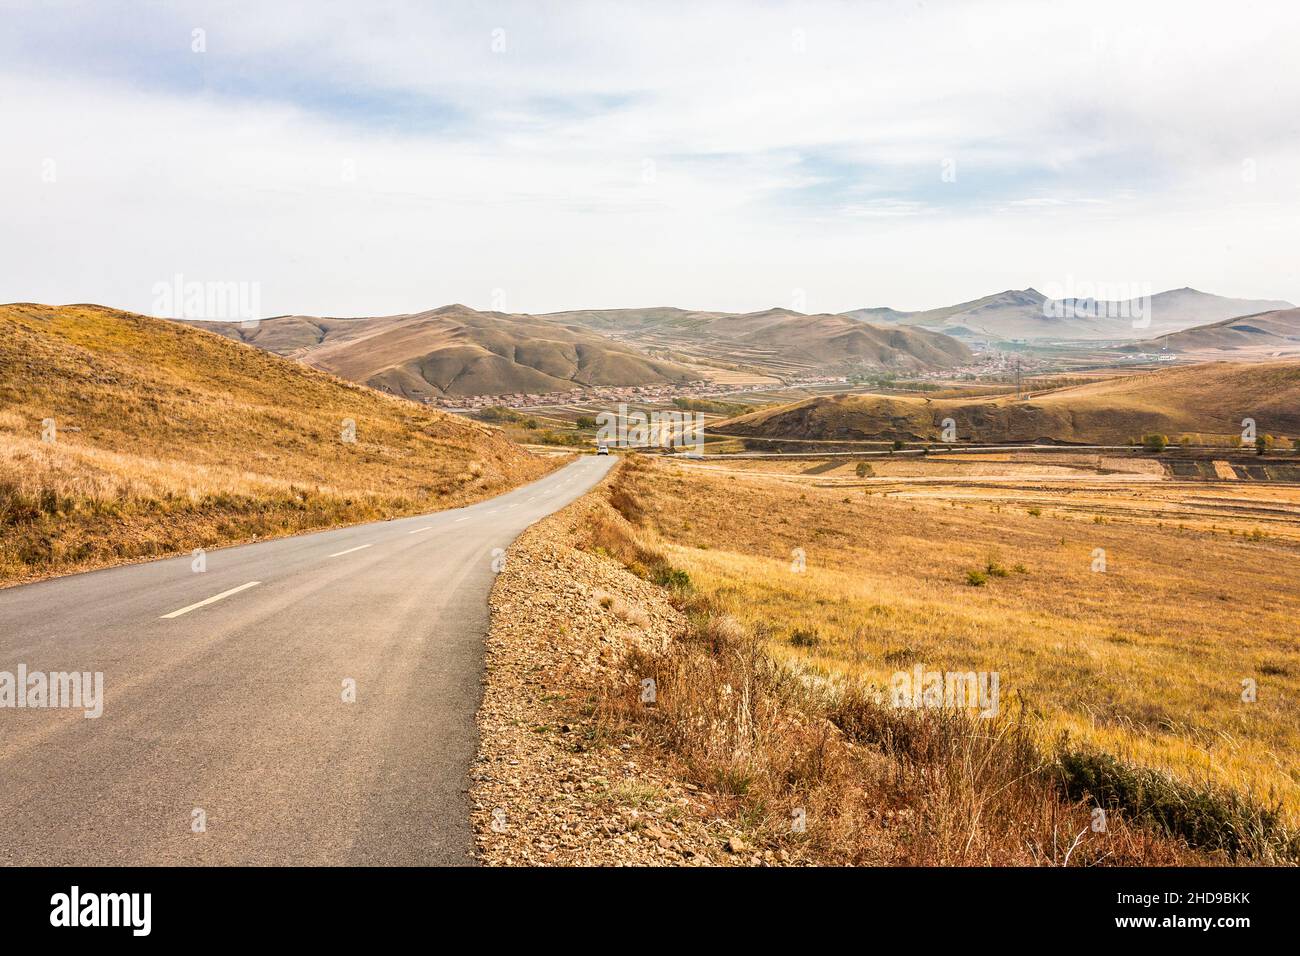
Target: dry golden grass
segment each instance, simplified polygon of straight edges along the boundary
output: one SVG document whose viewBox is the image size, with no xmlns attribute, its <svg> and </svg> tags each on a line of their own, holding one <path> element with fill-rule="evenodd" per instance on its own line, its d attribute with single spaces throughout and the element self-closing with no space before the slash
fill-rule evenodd
<svg viewBox="0 0 1300 956">
<path fill-rule="evenodd" d="M 715 805 L 734 818 L 751 844 L 787 850 L 795 860 L 824 865 L 1159 865 L 1203 863 L 1212 858 L 1114 814 L 1104 835 L 1091 831 L 1091 806 L 1063 798 L 1046 764 L 1017 720 L 973 721 L 961 715 L 892 714 L 849 693 L 822 695 L 801 681 L 797 672 L 775 666 L 762 644 L 730 632 L 728 616 L 709 615 L 697 606 L 691 610 L 702 622 L 684 642 L 660 652 L 642 652 L 627 663 L 637 676 L 656 680 L 657 706 L 647 709 L 633 686 L 620 687 L 603 701 L 598 712 L 603 733 L 633 732 L 650 738 L 679 762 L 683 776 L 715 796 Z"/>
<path fill-rule="evenodd" d="M 493 429 L 378 393 L 198 329 L 94 306 L 0 306 L 0 584 L 245 540 L 446 508 L 481 498 L 541 475 L 556 463 L 528 455 Z M 54 419 L 56 441 L 43 441 L 42 421 Z M 343 442 L 344 419 L 355 422 L 355 442 Z"/>
<path fill-rule="evenodd" d="M 1281 803 L 1293 817 L 1300 808 L 1300 650 L 1295 637 L 1300 598 L 1295 489 L 1272 489 L 1272 520 L 1288 529 L 1263 531 L 1257 510 L 1271 490 L 1262 485 L 1220 510 L 1180 512 L 1175 491 L 1097 487 L 1074 499 L 1050 488 L 995 489 L 896 486 L 893 495 L 657 464 L 630 470 L 623 489 L 671 565 L 687 572 L 695 589 L 749 632 L 762 635 L 777 660 L 827 679 L 846 677 L 886 685 L 890 675 L 922 663 L 927 670 L 998 671 L 1003 705 L 1031 720 L 1036 740 L 1053 741 L 1061 734 L 1139 766 L 1158 768 L 1189 784 L 1223 785 L 1266 804 Z M 1241 700 L 1246 678 L 1258 685 L 1256 702 Z M 805 551 L 806 571 L 792 571 L 795 548 Z M 1098 549 L 1105 551 L 1106 572 L 1093 571 Z M 1225 492 L 1221 486 L 1201 485 L 1201 496 Z M 984 577 L 979 587 L 967 583 L 972 570 Z"/>
<path fill-rule="evenodd" d="M 889 865 L 1155 865 L 1266 861 L 1294 858 L 1300 849 L 1273 815 L 1221 791 L 1173 786 L 1108 763 L 1105 757 L 1072 747 L 1058 752 L 1041 746 L 1023 709 L 1011 708 L 989 720 L 954 711 L 900 711 L 878 701 L 862 683 L 775 658 L 761 628 L 747 628 L 671 562 L 636 490 L 646 477 L 634 460 L 607 488 L 608 509 L 587 519 L 588 549 L 616 559 L 638 574 L 664 586 L 689 621 L 683 639 L 638 650 L 626 662 L 626 678 L 610 686 L 597 708 L 599 741 L 613 747 L 626 738 L 654 746 L 682 778 L 705 791 L 752 847 L 781 851 L 781 858 L 798 863 Z M 645 679 L 653 677 L 658 695 L 649 707 L 639 693 Z M 1093 828 L 1097 805 L 1108 807 L 1104 829 Z"/>
</svg>

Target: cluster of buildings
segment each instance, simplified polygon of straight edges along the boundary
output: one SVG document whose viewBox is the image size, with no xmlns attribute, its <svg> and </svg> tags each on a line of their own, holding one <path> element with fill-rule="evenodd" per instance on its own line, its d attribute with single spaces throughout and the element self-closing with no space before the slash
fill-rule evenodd
<svg viewBox="0 0 1300 956">
<path fill-rule="evenodd" d="M 605 386 L 577 387 L 565 391 L 544 393 L 521 393 L 431 398 L 428 403 L 451 411 L 470 411 L 492 407 L 501 407 L 519 409 L 578 404 L 582 405 L 631 403 L 650 404 L 665 402 L 684 397 L 715 397 L 754 390 L 754 385 L 724 385 L 706 380 L 684 383 L 664 383 L 630 386 Z"/>
<path fill-rule="evenodd" d="M 654 405 L 667 403 L 677 398 L 724 398 L 729 395 L 810 387 L 821 388 L 852 384 L 852 379 L 846 375 L 823 374 L 819 375 L 803 375 L 768 385 L 753 383 L 725 384 L 706 379 L 682 383 L 659 383 L 640 385 L 574 387 L 568 390 L 542 393 L 513 393 L 469 396 L 443 396 L 428 399 L 428 404 L 450 411 L 467 412 L 495 407 L 520 410 L 573 405 L 610 407 L 620 404 Z M 978 363 L 963 367 L 924 372 L 907 373 L 908 380 L 978 378 L 1001 372 L 1012 372 L 1019 363 L 1025 373 L 1040 364 L 1034 360 L 1003 353 L 981 355 Z"/>
<path fill-rule="evenodd" d="M 946 380 L 955 379 L 966 379 L 977 380 L 993 376 L 1014 375 L 1018 370 L 1023 376 L 1053 367 L 1053 363 L 1045 359 L 1034 356 L 1017 353 L 988 352 L 978 355 L 978 362 L 968 365 L 955 367 L 939 371 L 919 374 L 913 377 L 919 380 L 928 379 Z"/>
</svg>

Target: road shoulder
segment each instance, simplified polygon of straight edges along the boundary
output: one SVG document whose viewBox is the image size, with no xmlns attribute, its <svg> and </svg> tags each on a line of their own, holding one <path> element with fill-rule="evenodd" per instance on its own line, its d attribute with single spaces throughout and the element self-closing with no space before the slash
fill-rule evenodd
<svg viewBox="0 0 1300 956">
<path fill-rule="evenodd" d="M 598 491 L 584 497 L 527 530 L 508 551 L 506 564 L 492 591 L 484 695 L 479 715 L 480 749 L 471 774 L 471 805 L 478 860 L 487 865 L 703 865 L 739 862 L 723 848 L 730 833 L 703 794 L 679 779 L 637 740 L 599 740 L 593 713 L 604 692 L 631 679 L 618 664 L 633 647 L 661 645 L 678 637 L 686 624 L 658 587 L 638 579 L 614 561 L 582 550 L 585 528 L 608 505 Z"/>
</svg>

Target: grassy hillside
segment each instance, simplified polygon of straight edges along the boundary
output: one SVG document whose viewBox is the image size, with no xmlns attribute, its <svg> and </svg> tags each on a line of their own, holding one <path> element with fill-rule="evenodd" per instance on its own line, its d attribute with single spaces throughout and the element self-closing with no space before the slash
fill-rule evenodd
<svg viewBox="0 0 1300 956">
<path fill-rule="evenodd" d="M 1115 812 L 1109 832 L 1091 832 L 1083 815 L 1081 858 L 1116 863 L 1133 851 L 1116 821 L 1121 818 L 1195 847 L 1261 859 L 1300 859 L 1300 835 L 1290 829 L 1300 818 L 1300 713 L 1290 703 L 1300 689 L 1300 655 L 1292 637 L 1300 596 L 1294 585 L 1296 537 L 1258 533 L 1258 516 L 1244 499 L 1239 511 L 1211 514 L 1170 502 L 1153 514 L 1131 485 L 1094 493 L 1095 503 L 1082 509 L 1071 490 L 1055 495 L 1029 482 L 1023 489 L 934 488 L 895 495 L 805 484 L 634 457 L 619 473 L 609 500 L 636 527 L 638 546 L 621 550 L 634 569 L 723 614 L 699 644 L 721 658 L 724 633 L 750 634 L 801 679 L 795 692 L 827 697 L 824 714 L 868 753 L 897 754 L 930 781 L 873 806 L 911 809 L 897 820 L 908 861 L 934 863 L 1022 862 L 1050 845 L 1063 817 L 1045 818 L 1051 791 Z M 966 729 L 932 709 L 931 723 L 911 724 L 888 706 L 890 680 L 916 668 L 1000 674 L 1000 717 Z M 772 802 L 789 795 L 780 742 L 758 733 L 707 749 L 695 739 L 726 723 L 710 711 L 706 720 L 688 712 L 669 743 L 687 742 L 697 781 L 744 779 Z M 642 665 L 637 674 L 655 674 L 660 700 L 650 719 L 666 721 L 687 704 L 718 710 L 716 696 L 696 692 L 711 670 L 699 665 L 687 673 Z M 837 790 L 816 811 L 839 853 L 872 852 L 844 821 L 864 784 Z M 745 687 L 745 711 L 761 716 L 764 704 L 746 680 L 727 675 L 731 688 Z M 1023 741 L 1018 770 L 999 764 L 1009 739 Z M 815 794 L 801 790 L 788 801 L 814 816 Z M 755 772 L 762 757 L 783 770 L 772 783 Z M 1036 778 L 1046 788 L 1015 796 L 1020 785 Z M 1257 682 L 1257 699 L 1242 698 L 1245 678 Z M 988 740 L 989 752 L 971 754 L 972 737 Z M 844 696 L 877 702 L 845 711 Z M 930 739 L 958 732 L 960 744 Z M 1098 548 L 1108 561 L 1098 573 Z"/>
<path fill-rule="evenodd" d="M 1259 352 L 1261 356 L 1279 352 L 1285 355 L 1300 354 L 1300 309 L 1291 308 L 1228 319 L 1192 328 L 1163 337 L 1149 339 L 1121 347 L 1121 351 L 1142 352 L 1158 352 L 1164 350 L 1176 353 L 1215 351 L 1227 351 L 1236 353 Z"/>
<path fill-rule="evenodd" d="M 807 316 L 779 311 L 735 318 L 710 325 L 710 334 L 730 334 L 743 344 L 788 350 L 796 357 L 805 357 L 820 366 L 829 368 L 872 367 L 921 369 L 950 367 L 970 360 L 971 354 L 966 346 L 951 337 L 924 329 L 882 327 L 830 315 Z"/>
<path fill-rule="evenodd" d="M 496 429 L 423 408 L 192 327 L 94 306 L 55 307 L 21 304 L 0 308 L 0 583 L 336 525 L 439 509 L 484 497 L 543 474 L 551 464 L 512 445 Z M 54 419 L 55 442 L 42 441 L 42 422 Z M 345 418 L 355 422 L 355 442 L 343 441 Z"/>
<path fill-rule="evenodd" d="M 636 309 L 579 311 L 550 314 L 542 318 L 616 335 L 636 336 L 638 341 L 689 352 L 703 347 L 709 360 L 727 360 L 761 366 L 774 362 L 803 369 L 838 370 L 894 368 L 909 369 L 949 368 L 972 360 L 970 349 L 952 337 L 925 329 L 874 325 L 843 315 L 805 314 L 783 308 L 751 313 L 698 312 L 667 308 Z"/>
<path fill-rule="evenodd" d="M 1044 439 L 1072 442 L 1122 443 L 1155 432 L 1176 439 L 1179 434 L 1239 435 L 1243 418 L 1254 418 L 1259 434 L 1293 437 L 1300 435 L 1300 361 L 1249 365 L 1216 363 L 1168 369 L 1065 388 L 1023 400 L 1003 396 L 981 399 L 931 399 L 920 397 L 859 395 L 812 399 L 735 418 L 714 426 L 717 433 L 758 437 L 832 440 L 877 438 L 938 441 L 945 417 L 955 420 L 958 440 L 1021 441 Z"/>
<path fill-rule="evenodd" d="M 526 316 L 477 311 L 459 304 L 416 314 L 368 318 L 324 318 L 289 316 L 266 319 L 250 330 L 232 323 L 204 323 L 215 332 L 304 362 L 347 379 L 410 398 L 565 391 L 580 385 L 640 385 L 693 380 L 699 375 L 677 364 L 658 360 L 595 333 Z"/>
</svg>

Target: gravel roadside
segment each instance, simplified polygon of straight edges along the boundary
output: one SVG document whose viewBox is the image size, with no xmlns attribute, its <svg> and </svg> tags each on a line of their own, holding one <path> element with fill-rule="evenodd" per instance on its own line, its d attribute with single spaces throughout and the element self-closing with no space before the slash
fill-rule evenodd
<svg viewBox="0 0 1300 956">
<path fill-rule="evenodd" d="M 484 696 L 479 715 L 480 751 L 471 776 L 471 796 L 478 862 L 488 865 L 729 865 L 775 863 L 771 854 L 754 854 L 715 811 L 707 794 L 676 778 L 664 760 L 636 739 L 598 740 L 592 713 L 603 689 L 636 679 L 618 666 L 629 647 L 673 641 L 683 631 L 684 621 L 658 588 L 636 577 L 613 560 L 579 550 L 583 527 L 605 504 L 598 489 L 529 529 L 511 546 L 492 592 Z"/>
</svg>

